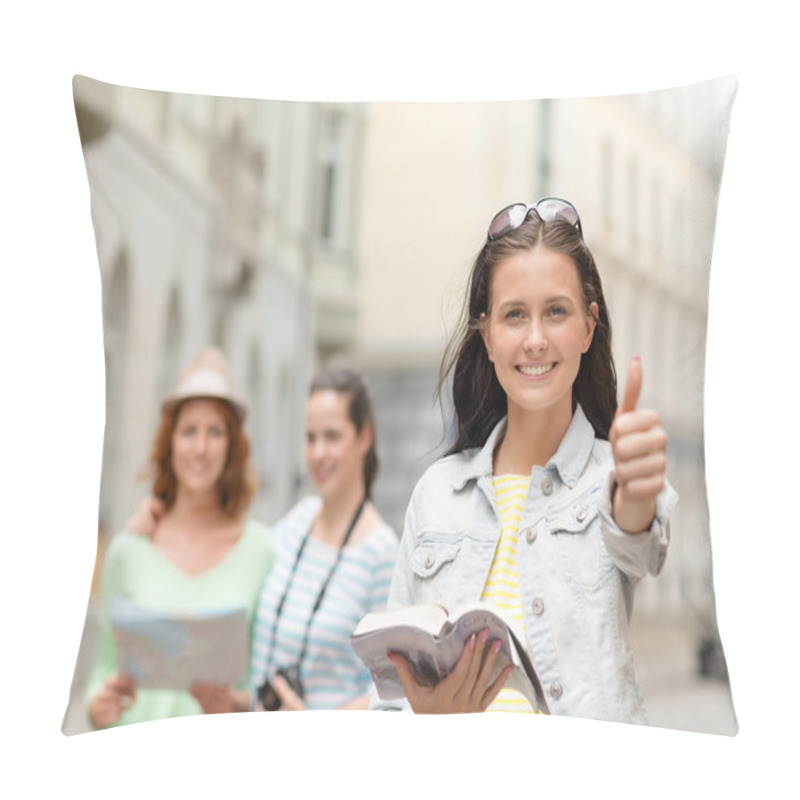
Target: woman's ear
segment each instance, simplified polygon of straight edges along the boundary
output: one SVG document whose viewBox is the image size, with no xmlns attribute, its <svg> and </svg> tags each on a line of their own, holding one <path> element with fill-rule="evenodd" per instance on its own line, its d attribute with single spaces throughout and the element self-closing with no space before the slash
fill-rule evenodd
<svg viewBox="0 0 800 800">
<path fill-rule="evenodd" d="M 482 311 L 480 319 L 480 333 L 484 343 L 489 361 L 493 363 L 493 359 L 489 334 L 488 316 Z"/>
<path fill-rule="evenodd" d="M 587 325 L 586 335 L 584 341 L 583 353 L 587 352 L 591 344 L 597 323 L 599 312 L 599 308 L 597 302 L 592 302 L 589 307 L 589 313 L 586 317 L 586 327 Z"/>
<path fill-rule="evenodd" d="M 359 451 L 364 458 L 369 451 L 373 441 L 373 428 L 371 422 L 365 422 L 360 431 L 357 435 L 359 443 Z"/>
</svg>

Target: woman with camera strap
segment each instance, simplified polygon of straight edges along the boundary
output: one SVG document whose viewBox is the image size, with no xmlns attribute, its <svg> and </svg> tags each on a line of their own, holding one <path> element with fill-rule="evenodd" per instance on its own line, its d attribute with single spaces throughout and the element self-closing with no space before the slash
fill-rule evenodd
<svg viewBox="0 0 800 800">
<path fill-rule="evenodd" d="M 366 709 L 371 677 L 350 646 L 350 634 L 363 615 L 385 605 L 399 541 L 371 502 L 371 490 L 378 468 L 372 405 L 363 379 L 350 369 L 336 368 L 320 372 L 311 383 L 306 414 L 306 465 L 317 494 L 301 501 L 273 527 L 277 549 L 276 563 L 265 582 L 257 611 L 253 640 L 251 680 L 255 710 Z"/>
</svg>

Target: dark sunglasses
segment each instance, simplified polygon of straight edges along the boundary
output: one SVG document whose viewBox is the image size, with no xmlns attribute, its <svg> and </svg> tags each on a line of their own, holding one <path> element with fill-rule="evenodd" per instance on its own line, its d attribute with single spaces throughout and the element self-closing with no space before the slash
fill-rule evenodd
<svg viewBox="0 0 800 800">
<path fill-rule="evenodd" d="M 577 228 L 579 234 L 583 237 L 580 219 L 576 208 L 569 202 L 560 198 L 552 197 L 541 198 L 536 204 L 517 203 L 507 206 L 495 215 L 489 227 L 487 237 L 489 241 L 494 241 L 522 225 L 527 218 L 530 211 L 534 210 L 543 221 L 549 221 L 560 218 Z"/>
</svg>

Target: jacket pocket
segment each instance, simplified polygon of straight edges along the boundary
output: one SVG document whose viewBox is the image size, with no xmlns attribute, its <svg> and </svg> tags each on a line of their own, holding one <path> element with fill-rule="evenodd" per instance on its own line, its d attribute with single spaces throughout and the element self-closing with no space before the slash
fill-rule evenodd
<svg viewBox="0 0 800 800">
<path fill-rule="evenodd" d="M 463 567 L 463 558 L 458 557 L 462 553 L 463 543 L 462 538 L 446 534 L 427 534 L 416 544 L 411 560 L 411 568 L 414 574 L 415 602 L 422 603 L 434 603 L 449 606 L 458 602 L 459 574 Z"/>
<path fill-rule="evenodd" d="M 586 589 L 596 589 L 613 575 L 614 567 L 603 543 L 595 492 L 577 499 L 573 502 L 553 512 L 548 519 L 548 524 L 553 540 L 554 547 L 558 550 L 561 560 L 563 574 L 567 581 Z"/>
<path fill-rule="evenodd" d="M 496 533 L 493 528 L 475 526 L 470 531 L 429 529 L 420 534 L 410 559 L 414 580 L 415 602 L 430 602 L 442 604 L 449 608 L 479 599 L 496 545 Z"/>
<path fill-rule="evenodd" d="M 422 579 L 432 579 L 445 565 L 453 563 L 461 547 L 461 542 L 449 543 L 430 541 L 423 541 L 416 546 L 412 559 L 412 569 L 416 576 Z"/>
<path fill-rule="evenodd" d="M 570 534 L 575 535 L 585 533 L 597 519 L 599 513 L 596 503 L 589 498 L 584 498 L 556 512 L 551 519 L 551 532 L 556 533 Z"/>
</svg>

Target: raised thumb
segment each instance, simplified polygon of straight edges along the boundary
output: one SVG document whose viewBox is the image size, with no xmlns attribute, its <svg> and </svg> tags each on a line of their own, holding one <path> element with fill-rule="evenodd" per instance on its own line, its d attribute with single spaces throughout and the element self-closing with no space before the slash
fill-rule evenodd
<svg viewBox="0 0 800 800">
<path fill-rule="evenodd" d="M 618 410 L 620 414 L 636 410 L 642 386 L 642 367 L 640 358 L 636 355 L 631 362 L 629 369 L 623 398 Z"/>
</svg>

